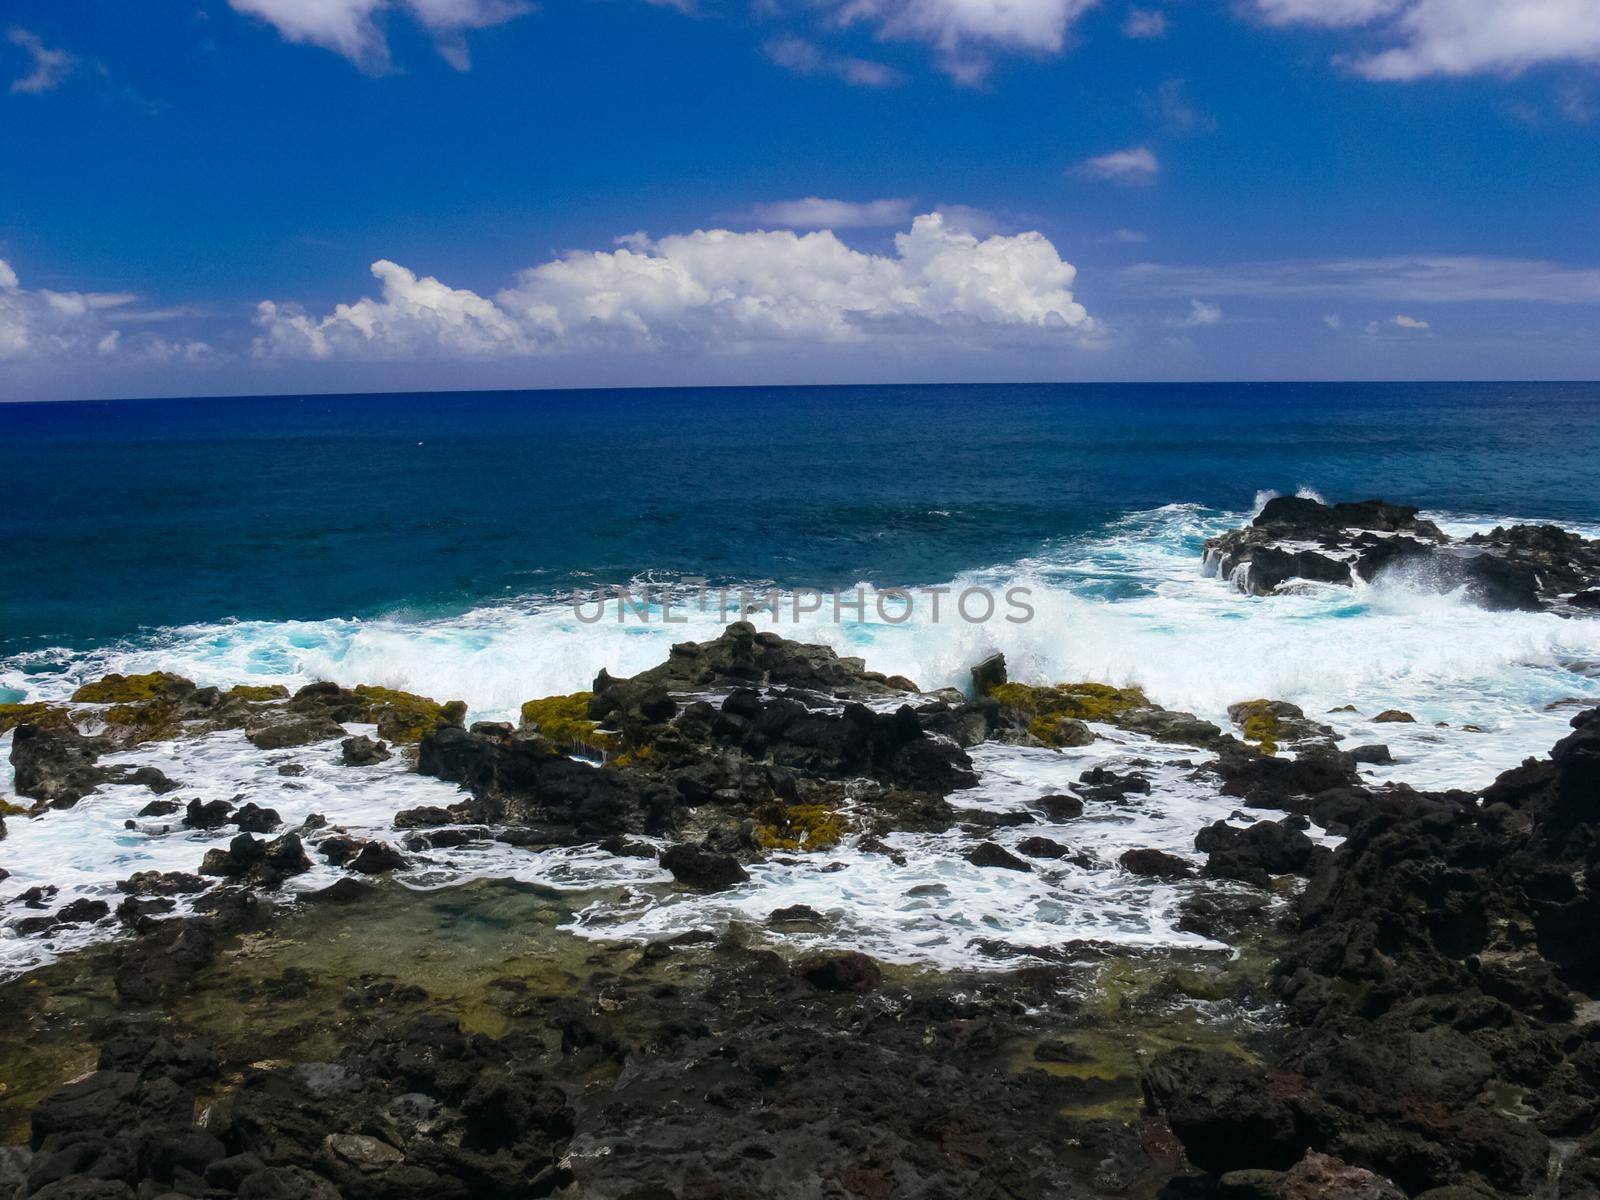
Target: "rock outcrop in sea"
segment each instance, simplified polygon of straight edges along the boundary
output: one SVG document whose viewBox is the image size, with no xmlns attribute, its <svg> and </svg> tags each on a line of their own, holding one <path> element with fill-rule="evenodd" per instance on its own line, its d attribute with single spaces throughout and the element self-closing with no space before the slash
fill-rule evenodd
<svg viewBox="0 0 1600 1200">
<path fill-rule="evenodd" d="M 1453 540 L 1431 521 L 1419 517 L 1417 508 L 1375 500 L 1329 504 L 1296 495 L 1270 498 L 1249 526 L 1213 537 L 1205 543 L 1205 566 L 1250 594 L 1267 595 L 1294 581 L 1349 585 L 1358 580 L 1370 582 L 1383 572 L 1403 577 L 1411 585 L 1441 591 L 1463 590 L 1477 604 L 1496 610 L 1591 610 L 1600 606 L 1600 540 L 1588 540 L 1552 525 L 1516 525 Z"/>
</svg>

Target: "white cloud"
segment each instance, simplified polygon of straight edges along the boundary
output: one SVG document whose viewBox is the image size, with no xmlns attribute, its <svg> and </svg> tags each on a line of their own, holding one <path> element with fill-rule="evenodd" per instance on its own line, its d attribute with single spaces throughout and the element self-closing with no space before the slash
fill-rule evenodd
<svg viewBox="0 0 1600 1200">
<path fill-rule="evenodd" d="M 1600 62 L 1600 0 L 1254 0 L 1257 14 L 1273 25 L 1305 24 L 1337 28 L 1376 27 L 1376 37 L 1393 45 L 1348 59 L 1355 72 L 1374 80 L 1408 81 L 1430 76 L 1456 76 L 1483 73 L 1513 75 L 1539 64 L 1561 62 Z"/>
<path fill-rule="evenodd" d="M 1404 314 L 1399 314 L 1392 318 L 1390 323 L 1401 328 L 1411 330 L 1427 330 L 1431 327 L 1430 323 Z"/>
<path fill-rule="evenodd" d="M 1121 27 L 1124 36 L 1133 39 L 1146 39 L 1163 37 L 1167 30 L 1167 19 L 1165 13 L 1159 10 L 1142 10 L 1134 7 L 1128 13 Z"/>
<path fill-rule="evenodd" d="M 1192 328 L 1211 326 L 1219 324 L 1223 321 L 1223 310 L 1219 304 L 1192 299 L 1189 313 L 1178 322 L 1181 326 Z"/>
<path fill-rule="evenodd" d="M 1254 0 L 1256 10 L 1263 20 L 1274 25 L 1306 24 L 1333 28 L 1356 27 L 1393 14 L 1401 8 L 1407 0 Z"/>
<path fill-rule="evenodd" d="M 1100 240 L 1105 242 L 1128 245 L 1143 244 L 1149 241 L 1148 235 L 1140 231 L 1129 228 L 1119 228 Z"/>
<path fill-rule="evenodd" d="M 522 328 L 494 303 L 468 290 L 451 289 L 432 277 L 418 278 L 413 272 L 386 259 L 371 264 L 372 273 L 382 284 L 382 297 L 338 305 L 330 316 L 314 320 L 297 306 L 279 306 L 268 300 L 258 305 L 256 323 L 260 332 L 254 347 L 259 357 L 287 356 L 326 359 L 356 347 L 377 357 L 423 357 L 439 351 L 461 357 L 527 350 L 530 345 Z"/>
<path fill-rule="evenodd" d="M 335 51 L 366 70 L 381 71 L 389 68 L 389 47 L 379 19 L 395 8 L 406 12 L 430 33 L 440 54 L 457 70 L 469 70 L 470 57 L 463 33 L 502 24 L 532 10 L 524 0 L 228 0 L 236 11 L 268 21 L 287 41 L 317 45 Z"/>
<path fill-rule="evenodd" d="M 33 61 L 31 71 L 11 82 L 10 91 L 14 94 L 39 94 L 52 90 L 71 74 L 77 64 L 76 57 L 65 51 L 46 47 L 37 35 L 21 27 L 13 27 L 7 33 L 8 40 L 28 53 Z"/>
<path fill-rule="evenodd" d="M 209 350 L 203 343 L 169 341 L 145 334 L 126 339 L 110 322 L 137 318 L 138 314 L 123 311 L 138 299 L 132 293 L 63 292 L 46 289 L 26 290 L 11 265 L 0 259 L 0 362 L 74 361 L 93 356 L 117 356 L 129 360 L 143 360 L 155 356 L 192 356 Z"/>
<path fill-rule="evenodd" d="M 1330 329 L 1337 331 L 1342 329 L 1344 325 L 1344 318 L 1338 314 L 1327 314 L 1322 317 L 1323 323 Z"/>
<path fill-rule="evenodd" d="M 1147 184 L 1154 181 L 1160 170 L 1159 162 L 1155 154 L 1146 146 L 1136 146 L 1091 158 L 1079 166 L 1078 172 L 1087 177 L 1122 184 Z"/>
<path fill-rule="evenodd" d="M 947 70 L 961 83 L 978 83 L 990 67 L 989 54 L 997 50 L 1055 54 L 1063 48 L 1068 30 L 1081 14 L 1093 7 L 1098 0 L 833 0 L 836 18 L 844 23 L 865 22 L 875 24 L 884 37 L 923 40 L 940 50 Z"/>
<path fill-rule="evenodd" d="M 672 347 L 713 354 L 778 342 L 841 343 L 959 333 L 981 338 L 1009 331 L 1032 331 L 1045 337 L 1094 333 L 1095 324 L 1071 293 L 1076 271 L 1038 232 L 983 239 L 950 229 L 939 214 L 926 214 L 896 236 L 894 255 L 872 255 L 849 248 L 832 232 L 706 230 L 652 241 L 635 235 L 611 252 L 576 251 L 524 271 L 492 300 L 415 274 L 386 260 L 373 265 L 383 295 L 338 306 L 328 316 L 314 317 L 296 307 L 264 302 L 258 309 L 256 355 L 263 358 L 476 357 L 619 349 L 648 351 Z"/>
<path fill-rule="evenodd" d="M 832 76 L 854 86 L 873 88 L 892 87 L 904 81 L 899 72 L 884 64 L 854 57 L 830 54 L 803 38 L 787 35 L 769 40 L 763 47 L 763 51 L 774 64 L 795 74 Z"/>
<path fill-rule="evenodd" d="M 748 218 L 756 224 L 809 229 L 876 228 L 907 224 L 912 218 L 910 199 L 890 198 L 861 202 L 855 202 L 811 196 L 796 200 L 781 201 L 757 205 L 752 208 Z"/>
<path fill-rule="evenodd" d="M 1412 255 L 1387 258 L 1249 263 L 1218 267 L 1179 267 L 1146 263 L 1125 269 L 1122 278 L 1142 292 L 1183 297 L 1196 294 L 1261 298 L 1306 297 L 1342 297 L 1410 302 L 1450 303 L 1476 301 L 1600 303 L 1600 268 L 1570 267 L 1545 261 L 1473 256 Z"/>
</svg>

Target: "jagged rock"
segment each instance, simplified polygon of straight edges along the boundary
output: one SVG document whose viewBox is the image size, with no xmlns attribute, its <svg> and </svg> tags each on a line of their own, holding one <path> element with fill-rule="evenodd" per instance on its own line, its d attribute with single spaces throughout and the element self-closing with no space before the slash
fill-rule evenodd
<svg viewBox="0 0 1600 1200">
<path fill-rule="evenodd" d="M 191 828 L 206 830 L 219 828 L 229 823 L 233 815 L 233 806 L 227 801 L 218 800 L 203 802 L 197 798 L 189 802 L 183 824 Z"/>
<path fill-rule="evenodd" d="M 1126 851 L 1118 859 L 1120 865 L 1131 874 L 1170 881 L 1191 878 L 1194 873 L 1193 865 L 1183 858 L 1159 850 L 1146 848 Z"/>
<path fill-rule="evenodd" d="M 441 726 L 423 738 L 420 749 L 418 772 L 465 785 L 481 803 L 473 821 L 569 825 L 581 836 L 601 837 L 616 833 L 663 833 L 668 827 L 678 797 L 664 786 L 574 760 L 554 751 L 547 740 L 535 734 L 500 735 L 475 733 L 453 726 Z"/>
<path fill-rule="evenodd" d="M 595 682 L 589 716 L 598 720 L 637 704 L 652 692 L 671 694 L 698 693 L 744 687 L 785 687 L 802 689 L 838 698 L 874 699 L 906 694 L 917 689 L 866 669 L 863 659 L 839 657 L 831 648 L 794 642 L 769 631 L 758 632 L 748 620 L 731 623 L 716 640 L 700 643 L 682 643 L 672 646 L 667 662 L 627 679 L 616 679 L 603 672 Z"/>
<path fill-rule="evenodd" d="M 115 776 L 114 770 L 97 766 L 99 756 L 112 748 L 104 739 L 88 737 L 69 727 L 46 728 L 25 723 L 14 728 L 11 756 L 14 772 L 14 787 L 17 795 L 61 805 L 71 805 Z"/>
<path fill-rule="evenodd" d="M 133 896 L 172 896 L 202 891 L 208 885 L 197 875 L 180 872 L 166 872 L 145 871 L 136 873 L 117 885 L 120 891 Z"/>
<path fill-rule="evenodd" d="M 1041 797 L 1033 802 L 1043 810 L 1053 822 L 1062 823 L 1082 816 L 1084 809 L 1083 801 L 1078 797 L 1068 794 L 1054 794 Z"/>
<path fill-rule="evenodd" d="M 748 881 L 749 875 L 733 856 L 713 852 L 692 844 L 679 844 L 670 847 L 661 854 L 660 863 L 679 883 L 704 890 L 722 890 Z"/>
<path fill-rule="evenodd" d="M 1319 857 L 1327 855 L 1305 833 L 1283 822 L 1261 821 L 1240 830 L 1223 821 L 1219 821 L 1197 833 L 1194 848 L 1209 855 L 1206 872 L 1209 877 L 1247 882 L 1262 888 L 1270 886 L 1271 876 L 1307 872 Z"/>
<path fill-rule="evenodd" d="M 396 828 L 403 829 L 430 828 L 454 824 L 454 818 L 448 810 L 435 806 L 421 806 L 397 812 L 393 822 Z"/>
<path fill-rule="evenodd" d="M 1020 853 L 1029 857 L 1048 859 L 1062 859 L 1070 857 L 1072 853 L 1070 848 L 1050 838 L 1039 836 L 1032 836 L 1021 840 L 1016 846 Z"/>
<path fill-rule="evenodd" d="M 233 824 L 243 832 L 261 834 L 270 832 L 282 824 L 282 819 L 276 810 L 259 806 L 251 802 L 240 806 L 231 816 L 228 823 Z"/>
<path fill-rule="evenodd" d="M 369 841 L 345 864 L 350 870 L 369 875 L 389 872 L 405 869 L 408 864 L 403 855 L 386 843 L 375 841 Z"/>
<path fill-rule="evenodd" d="M 1006 850 L 998 844 L 990 841 L 983 841 L 963 855 L 966 861 L 976 866 L 988 868 L 998 868 L 1022 872 L 1029 872 L 1033 869 L 1027 862 Z"/>
<path fill-rule="evenodd" d="M 824 991 L 862 993 L 875 989 L 882 981 L 882 970 L 870 957 L 856 951 L 831 951 L 809 956 L 801 961 L 798 968 L 801 975 L 814 986 Z"/>
<path fill-rule="evenodd" d="M 1294 1109 L 1271 1086 L 1265 1072 L 1225 1053 L 1182 1048 L 1159 1054 L 1141 1077 L 1148 1105 L 1163 1116 L 1194 1164 L 1215 1175 L 1252 1168 L 1286 1170 L 1300 1159 L 1308 1144 L 1298 1129 Z"/>
<path fill-rule="evenodd" d="M 345 765 L 356 766 L 372 765 L 390 758 L 391 754 L 385 742 L 374 740 L 364 735 L 345 739 L 341 745 L 342 759 Z"/>
<path fill-rule="evenodd" d="M 1374 501 L 1328 505 L 1294 496 L 1270 500 L 1250 526 L 1209 539 L 1205 548 L 1207 570 L 1230 579 L 1242 590 L 1263 596 L 1296 579 L 1350 585 L 1356 576 L 1369 582 L 1383 574 L 1435 591 L 1463 590 L 1475 603 L 1493 610 L 1534 610 L 1564 603 L 1562 598 L 1600 581 L 1600 540 L 1589 541 L 1553 526 L 1513 526 L 1454 542 L 1433 524 L 1416 518 L 1417 509 Z"/>
<path fill-rule="evenodd" d="M 986 696 L 996 687 L 1008 682 L 1007 668 L 1004 653 L 997 653 L 985 659 L 972 668 L 971 675 L 973 695 L 980 698 Z"/>
</svg>

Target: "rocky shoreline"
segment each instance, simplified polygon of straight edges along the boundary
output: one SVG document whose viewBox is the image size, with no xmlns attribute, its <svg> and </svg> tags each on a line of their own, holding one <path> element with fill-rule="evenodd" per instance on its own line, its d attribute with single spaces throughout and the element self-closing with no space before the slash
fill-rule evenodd
<svg viewBox="0 0 1600 1200">
<path fill-rule="evenodd" d="M 1589 936 L 1600 906 L 1600 707 L 1578 712 L 1562 742 L 1478 792 L 1428 793 L 1363 775 L 1406 712 L 1379 712 L 1359 745 L 1284 700 L 1240 698 L 1223 724 L 1158 706 L 1136 687 L 1013 682 L 1001 656 L 975 665 L 970 691 L 936 691 L 741 622 L 629 679 L 601 672 L 588 692 L 529 700 L 518 722 L 467 722 L 466 706 L 379 687 L 205 688 L 171 674 L 104 677 L 63 702 L 1 705 L 22 821 L 47 822 L 115 787 L 148 792 L 130 838 L 213 837 L 191 869 L 131 873 L 112 896 L 59 900 L 48 886 L 9 890 L 0 914 L 8 936 L 43 940 L 86 929 L 106 936 L 0 984 L 0 1197 L 304 1197 L 563 1196 L 616 1200 L 716 1197 L 1401 1197 L 1600 1195 L 1600 968 Z M 938 969 L 870 957 L 830 936 L 831 916 L 802 904 L 640 939 L 586 940 L 567 931 L 597 896 L 490 878 L 435 890 L 401 886 L 410 870 L 485 846 L 590 853 L 652 865 L 666 894 L 720 896 L 774 861 L 843 870 L 842 849 L 896 864 L 912 836 L 939 836 L 971 868 L 1020 881 L 1089 867 L 1172 898 L 1192 946 L 1151 948 L 1088 939 L 1018 948 L 995 938 L 992 970 Z M 1253 525 L 1207 543 L 1207 564 L 1254 592 L 1299 578 L 1341 583 L 1413 559 L 1490 607 L 1542 607 L 1584 619 L 1600 545 L 1517 526 L 1464 548 L 1399 506 L 1270 501 Z M 132 748 L 224 736 L 264 757 L 327 744 L 352 773 L 387 764 L 439 782 L 450 802 L 397 809 L 386 834 L 344 827 L 333 813 L 285 821 L 268 793 L 202 801 L 163 770 L 113 761 Z M 1070 833 L 1086 812 L 1136 812 L 1163 804 L 1163 780 L 1182 778 L 1235 810 L 1194 828 L 1188 852 L 1133 845 L 1108 863 Z M 1124 756 L 1080 771 L 1071 787 L 1002 808 L 962 803 L 980 782 L 985 746 L 1067 755 L 1114 739 Z M 336 881 L 308 892 L 301 882 L 331 868 Z"/>
</svg>

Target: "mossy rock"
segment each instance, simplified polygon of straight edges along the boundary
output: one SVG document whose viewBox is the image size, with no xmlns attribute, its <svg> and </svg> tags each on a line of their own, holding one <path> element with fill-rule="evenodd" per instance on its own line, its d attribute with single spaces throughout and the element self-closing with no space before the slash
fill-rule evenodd
<svg viewBox="0 0 1600 1200">
<path fill-rule="evenodd" d="M 562 696 L 554 696 L 528 701 L 521 706 L 522 727 L 535 729 L 561 752 L 608 758 L 624 749 L 620 734 L 600 729 L 599 724 L 587 716 L 593 693 L 585 691 Z M 641 751 L 635 750 L 635 760 Z"/>
<path fill-rule="evenodd" d="M 161 699 L 175 692 L 191 689 L 193 684 L 183 677 L 167 672 L 158 671 L 125 676 L 117 673 L 108 674 L 98 681 L 81 686 L 71 697 L 74 702 L 112 704 L 141 702 Z"/>
<path fill-rule="evenodd" d="M 352 690 L 371 704 L 370 719 L 377 725 L 380 737 L 393 743 L 414 744 L 441 725 L 461 725 L 468 711 L 465 702 L 457 700 L 441 704 L 427 697 L 399 690 L 372 685 L 358 685 Z"/>
<path fill-rule="evenodd" d="M 4 733 L 18 725 L 26 723 L 48 728 L 60 728 L 70 724 L 70 711 L 62 707 L 43 702 L 0 703 L 0 733 Z"/>
<path fill-rule="evenodd" d="M 1375 723 L 1416 723 L 1416 718 L 1408 712 L 1402 710 L 1392 709 L 1381 712 L 1371 719 Z"/>
<path fill-rule="evenodd" d="M 654 746 L 648 743 L 631 751 L 623 751 L 607 761 L 607 765 L 616 768 L 648 765 L 654 754 Z"/>
<path fill-rule="evenodd" d="M 266 702 L 289 699 L 290 693 L 285 685 L 260 685 L 236 684 L 227 693 L 230 698 L 248 702 Z"/>
<path fill-rule="evenodd" d="M 1030 731 L 1049 744 L 1057 744 L 1049 737 L 1044 736 L 1038 730 L 1053 731 L 1056 723 L 1064 719 L 1109 723 L 1134 710 L 1151 706 L 1143 690 L 1136 687 L 1120 688 L 1098 683 L 1080 683 L 1043 687 L 1006 682 L 990 689 L 989 696 L 1000 703 L 1030 716 Z"/>
<path fill-rule="evenodd" d="M 1229 706 L 1229 715 L 1241 729 L 1243 738 L 1248 742 L 1256 744 L 1264 754 L 1275 755 L 1285 732 L 1272 701 L 1260 699 Z"/>
<path fill-rule="evenodd" d="M 755 834 L 758 844 L 768 850 L 815 851 L 834 848 L 852 827 L 847 818 L 836 810 L 817 804 L 800 804 L 788 806 L 773 805 L 761 810 Z"/>
<path fill-rule="evenodd" d="M 160 700 L 114 704 L 106 710 L 105 720 L 108 725 L 122 727 L 135 731 L 148 740 L 175 736 L 181 731 L 182 725 L 173 706 Z"/>
</svg>

